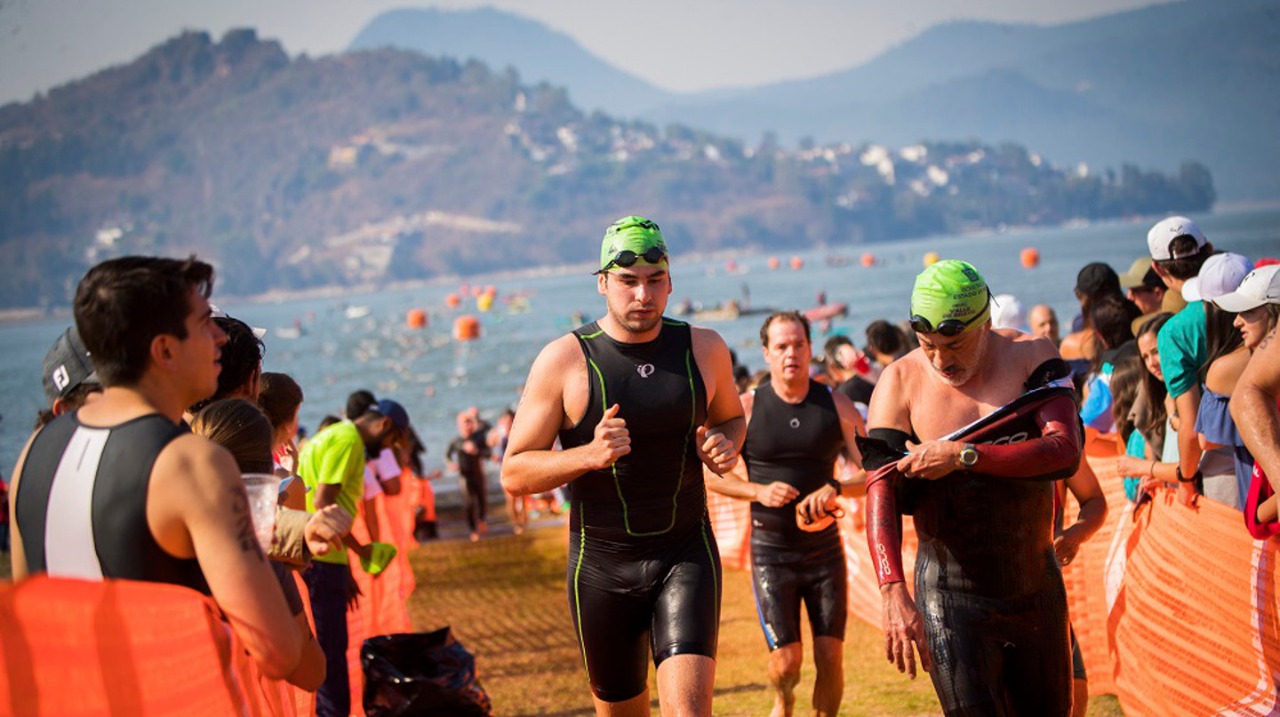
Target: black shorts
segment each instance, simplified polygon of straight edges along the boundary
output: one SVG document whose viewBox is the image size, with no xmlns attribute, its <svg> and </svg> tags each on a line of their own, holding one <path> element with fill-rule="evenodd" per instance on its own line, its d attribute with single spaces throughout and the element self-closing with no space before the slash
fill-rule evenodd
<svg viewBox="0 0 1280 717">
<path fill-rule="evenodd" d="M 705 516 L 700 525 L 682 536 L 661 536 L 638 547 L 594 539 L 580 530 L 571 532 L 567 581 L 569 605 L 593 693 L 604 702 L 619 702 L 638 696 L 646 689 L 649 658 L 656 666 L 672 655 L 693 654 L 716 658 L 721 590 L 720 560 L 715 540 Z"/>
<path fill-rule="evenodd" d="M 771 652 L 784 645 L 801 642 L 800 607 L 803 602 L 810 621 L 813 635 L 844 639 L 847 621 L 847 585 L 846 566 L 842 554 L 819 562 L 802 561 L 779 564 L 752 564 L 753 586 L 757 610 L 764 636 Z"/>
</svg>

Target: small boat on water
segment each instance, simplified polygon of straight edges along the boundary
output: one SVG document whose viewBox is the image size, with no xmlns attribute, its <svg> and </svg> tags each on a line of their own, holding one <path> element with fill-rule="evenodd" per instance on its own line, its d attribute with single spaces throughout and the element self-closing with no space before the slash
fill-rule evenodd
<svg viewBox="0 0 1280 717">
<path fill-rule="evenodd" d="M 348 306 L 345 310 L 344 314 L 347 319 L 356 319 L 366 317 L 370 312 L 370 308 L 367 306 Z"/>
<path fill-rule="evenodd" d="M 818 321 L 827 320 L 837 317 L 843 317 L 848 315 L 848 308 L 846 303 L 842 302 L 838 302 L 830 304 L 824 304 L 807 309 L 802 312 L 805 317 L 811 321 Z"/>
</svg>

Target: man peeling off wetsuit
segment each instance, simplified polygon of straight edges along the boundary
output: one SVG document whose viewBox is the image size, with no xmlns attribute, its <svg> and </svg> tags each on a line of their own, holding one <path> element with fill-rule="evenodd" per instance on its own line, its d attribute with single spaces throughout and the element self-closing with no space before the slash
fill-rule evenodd
<svg viewBox="0 0 1280 717">
<path fill-rule="evenodd" d="M 911 324 L 922 346 L 885 369 L 869 408 L 869 440 L 858 440 L 868 475 L 868 538 L 881 586 L 887 658 L 914 678 L 916 649 L 947 715 L 1070 715 L 1072 674 L 1065 591 L 1052 545 L 1053 481 L 1073 475 L 1080 459 L 1082 440 L 1076 404 L 1065 378 L 1068 370 L 1050 341 L 990 327 L 990 294 L 980 274 L 966 262 L 942 260 L 918 275 L 911 298 Z M 901 560 L 900 515 L 912 514 L 919 542 L 915 573 L 915 602 L 906 590 Z"/>
<path fill-rule="evenodd" d="M 569 604 L 598 715 L 648 715 L 647 662 L 656 663 L 659 700 L 663 714 L 710 715 L 720 606 L 720 563 L 707 512 L 702 467 L 720 475 L 735 466 L 746 425 L 734 385 L 729 350 L 718 333 L 662 317 L 671 288 L 667 249 L 658 225 L 642 217 L 625 217 L 608 228 L 602 244 L 596 289 L 607 301 L 607 315 L 547 345 L 534 361 L 511 431 L 502 470 L 503 487 L 514 496 L 540 493 L 568 483 L 571 507 L 568 589 Z M 557 437 L 565 450 L 552 450 Z"/>
</svg>

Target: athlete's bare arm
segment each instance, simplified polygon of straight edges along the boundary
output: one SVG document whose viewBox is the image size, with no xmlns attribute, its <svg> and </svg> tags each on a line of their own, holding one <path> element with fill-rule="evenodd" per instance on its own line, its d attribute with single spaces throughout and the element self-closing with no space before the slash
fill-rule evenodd
<svg viewBox="0 0 1280 717">
<path fill-rule="evenodd" d="M 1054 550 L 1060 562 L 1065 565 L 1074 560 L 1080 546 L 1096 533 L 1102 526 L 1105 521 L 1107 513 L 1107 503 L 1094 472 L 1087 461 L 1082 460 L 1076 473 L 1065 481 L 1067 488 L 1075 497 L 1079 505 L 1079 511 L 1075 522 L 1061 531 L 1054 539 Z"/>
<path fill-rule="evenodd" d="M 783 481 L 775 481 L 768 484 L 750 483 L 745 461 L 740 461 L 733 469 L 719 476 L 704 465 L 704 476 L 708 489 L 727 496 L 760 503 L 768 507 L 779 508 L 796 499 L 800 493 L 795 487 Z M 744 419 L 749 426 L 754 402 L 754 392 L 747 392 L 739 396 L 744 412 Z"/>
<path fill-rule="evenodd" d="M 738 462 L 738 453 L 746 432 L 746 421 L 733 378 L 731 357 L 727 346 L 719 333 L 700 327 L 691 327 L 692 350 L 707 392 L 708 404 L 706 426 L 698 428 L 699 452 L 705 465 L 714 473 L 721 474 L 731 469 Z"/>
<path fill-rule="evenodd" d="M 571 427 L 586 414 L 588 390 L 585 359 L 575 336 L 567 335 L 545 346 L 532 365 L 524 393 L 509 433 L 507 453 L 502 465 L 501 478 L 503 487 L 510 495 L 519 496 L 545 492 L 565 484 L 590 471 L 609 467 L 620 457 L 630 452 L 630 438 L 623 419 L 617 418 L 618 405 L 610 406 L 597 426 L 592 443 L 565 450 L 552 450 L 560 429 Z"/>
<path fill-rule="evenodd" d="M 8 492 L 8 499 L 10 542 L 11 575 L 14 581 L 25 579 L 29 574 L 17 519 L 16 502 L 20 479 L 27 454 L 32 442 L 39 431 L 37 430 L 28 439 L 11 474 L 11 480 Z"/>
<path fill-rule="evenodd" d="M 1277 401 L 1280 397 L 1280 332 L 1273 328 L 1256 349 L 1236 386 L 1229 404 L 1231 414 L 1247 448 L 1266 475 L 1274 490 L 1280 491 L 1280 413 L 1277 409 Z"/>
<path fill-rule="evenodd" d="M 831 393 L 838 414 L 844 439 L 843 458 L 843 474 L 838 480 L 843 484 L 839 494 L 846 497 L 861 497 L 865 495 L 865 487 L 866 473 L 863 469 L 861 456 L 856 445 L 856 436 L 866 436 L 866 427 L 861 415 L 853 401 L 837 390 Z"/>
<path fill-rule="evenodd" d="M 161 451 L 154 465 L 147 498 L 147 522 L 160 547 L 175 557 L 197 559 L 214 598 L 241 639 L 267 676 L 281 678 L 293 673 L 301 660 L 302 640 L 280 588 L 255 538 L 247 496 L 235 461 L 227 451 L 201 437 L 189 433 L 172 441 Z"/>
<path fill-rule="evenodd" d="M 931 668 L 922 617 L 906 588 L 901 565 L 901 521 L 890 477 L 877 481 L 869 477 L 867 488 L 867 530 L 873 559 L 876 563 L 882 598 L 882 628 L 884 633 L 886 658 L 913 679 L 916 675 L 916 652 L 925 671 Z M 869 432 L 878 429 L 891 429 L 911 435 L 910 406 L 910 392 L 904 389 L 904 361 L 898 360 L 886 367 L 878 382 L 870 404 L 867 423 Z M 874 473 L 878 476 L 895 470 L 888 465 Z"/>
</svg>

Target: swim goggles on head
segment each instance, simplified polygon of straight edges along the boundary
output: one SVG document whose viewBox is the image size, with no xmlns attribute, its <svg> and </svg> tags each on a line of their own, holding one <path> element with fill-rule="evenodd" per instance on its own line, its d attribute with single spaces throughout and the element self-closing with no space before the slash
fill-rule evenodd
<svg viewBox="0 0 1280 717">
<path fill-rule="evenodd" d="M 962 321 L 958 319 L 947 319 L 940 322 L 936 327 L 925 317 L 917 314 L 912 316 L 909 323 L 913 331 L 924 334 L 936 333 L 949 338 L 958 335 L 966 330 L 977 321 L 987 315 L 988 311 L 985 309 L 969 319 Z"/>
<path fill-rule="evenodd" d="M 625 268 L 631 267 L 641 258 L 649 264 L 657 264 L 667 258 L 667 254 L 661 247 L 652 246 L 640 255 L 631 250 L 621 250 L 602 268 L 596 273 L 605 273 L 615 265 Z"/>
</svg>

